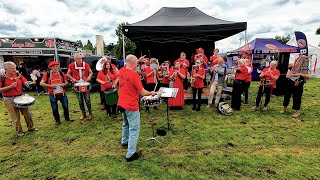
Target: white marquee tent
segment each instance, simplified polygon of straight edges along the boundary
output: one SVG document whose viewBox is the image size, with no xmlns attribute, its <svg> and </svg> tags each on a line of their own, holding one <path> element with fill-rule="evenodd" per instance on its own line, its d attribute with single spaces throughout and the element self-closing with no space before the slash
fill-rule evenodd
<svg viewBox="0 0 320 180">
<path fill-rule="evenodd" d="M 318 62 L 320 59 L 320 48 L 312 45 L 310 44 L 308 44 L 308 51 L 309 57 L 311 56 L 312 58 L 310 59 L 309 66 L 311 76 L 314 77 L 320 78 L 320 65 Z M 297 42 L 295 37 L 293 34 L 293 37 L 287 43 L 287 45 L 297 46 Z M 294 61 L 299 54 L 300 53 L 291 53 L 289 63 L 294 63 Z M 314 70 L 315 66 L 316 68 L 314 72 Z M 315 65 L 316 62 L 316 67 Z"/>
</svg>

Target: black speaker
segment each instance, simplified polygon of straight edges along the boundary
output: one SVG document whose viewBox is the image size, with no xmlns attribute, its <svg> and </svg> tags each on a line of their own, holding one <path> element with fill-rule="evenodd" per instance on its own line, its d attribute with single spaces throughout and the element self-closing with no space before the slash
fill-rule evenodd
<svg viewBox="0 0 320 180">
<path fill-rule="evenodd" d="M 280 72 L 280 76 L 277 81 L 276 83 L 276 87 L 273 91 L 272 94 L 279 96 L 280 95 L 284 95 L 287 90 L 288 84 L 288 78 L 287 80 L 286 75 L 288 68 L 289 61 L 290 55 L 290 53 L 278 53 L 274 55 L 275 59 L 276 60 L 278 61 L 277 68 Z"/>
</svg>

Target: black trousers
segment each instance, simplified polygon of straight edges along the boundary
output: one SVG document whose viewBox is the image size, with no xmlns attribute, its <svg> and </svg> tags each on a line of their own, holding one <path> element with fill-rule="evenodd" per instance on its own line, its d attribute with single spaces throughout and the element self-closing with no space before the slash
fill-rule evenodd
<svg viewBox="0 0 320 180">
<path fill-rule="evenodd" d="M 244 82 L 243 89 L 243 90 L 245 97 L 245 102 L 248 102 L 248 92 L 251 82 Z"/>
<path fill-rule="evenodd" d="M 110 116 L 112 115 L 110 114 L 117 115 L 117 104 L 113 105 L 106 105 L 107 114 Z"/>
<path fill-rule="evenodd" d="M 261 101 L 261 99 L 263 95 L 264 92 L 266 95 L 264 106 L 266 107 L 270 101 L 271 93 L 272 88 L 271 87 L 263 86 L 259 86 L 258 95 L 257 93 L 256 102 L 256 107 L 258 107 Z"/>
<path fill-rule="evenodd" d="M 201 100 L 202 90 L 204 88 L 192 88 L 193 98 L 193 105 L 195 108 L 196 104 L 198 104 L 198 108 L 200 108 L 201 104 Z M 198 98 L 196 101 L 196 95 L 198 92 Z"/>
<path fill-rule="evenodd" d="M 233 85 L 232 97 L 231 104 L 231 108 L 238 110 L 240 110 L 241 104 L 241 97 L 244 81 L 242 80 L 234 80 Z"/>
<path fill-rule="evenodd" d="M 283 106 L 286 107 L 288 106 L 292 95 L 293 99 L 293 102 L 292 109 L 296 110 L 300 110 L 301 106 L 301 102 L 303 91 L 304 82 L 300 82 L 298 86 L 296 86 L 294 85 L 294 81 L 288 80 L 291 81 L 287 84 L 289 84 L 289 88 L 288 88 L 284 97 Z"/>
<path fill-rule="evenodd" d="M 106 105 L 105 96 L 104 92 L 102 91 L 100 91 L 100 105 Z"/>
</svg>

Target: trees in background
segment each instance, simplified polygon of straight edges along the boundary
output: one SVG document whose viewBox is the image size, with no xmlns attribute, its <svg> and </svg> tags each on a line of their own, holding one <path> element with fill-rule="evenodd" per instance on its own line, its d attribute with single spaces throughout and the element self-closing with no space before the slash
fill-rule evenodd
<svg viewBox="0 0 320 180">
<path fill-rule="evenodd" d="M 107 45 L 103 41 L 104 47 L 104 54 L 109 55 L 110 55 L 119 59 L 123 59 L 123 55 L 122 36 L 122 26 L 129 24 L 126 22 L 122 22 L 124 23 L 120 23 L 115 30 L 115 34 L 116 34 L 118 39 L 116 44 L 111 43 Z M 136 47 L 135 43 L 126 37 L 125 38 L 124 40 L 125 44 L 125 51 L 126 55 L 129 54 L 134 54 Z M 90 40 L 88 40 L 86 45 L 83 46 L 83 49 L 86 50 L 90 50 L 94 53 L 96 49 L 96 47 L 94 47 Z M 77 42 L 82 45 L 81 39 Z"/>
<path fill-rule="evenodd" d="M 277 36 L 279 35 L 275 36 L 275 39 L 280 42 L 286 44 L 291 38 L 291 36 L 290 35 L 286 36 Z"/>
</svg>

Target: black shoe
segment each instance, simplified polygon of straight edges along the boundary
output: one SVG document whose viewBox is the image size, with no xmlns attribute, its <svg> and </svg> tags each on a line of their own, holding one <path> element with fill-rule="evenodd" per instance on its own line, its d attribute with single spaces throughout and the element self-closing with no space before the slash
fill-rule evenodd
<svg viewBox="0 0 320 180">
<path fill-rule="evenodd" d="M 159 108 L 156 106 L 154 106 L 153 109 L 157 110 Z"/>
<path fill-rule="evenodd" d="M 196 106 L 194 105 L 192 109 L 192 110 L 196 110 Z"/>
<path fill-rule="evenodd" d="M 121 147 L 127 148 L 128 144 L 126 143 L 120 145 L 123 146 Z"/>
<path fill-rule="evenodd" d="M 127 162 L 130 162 L 138 159 L 140 156 L 136 151 L 130 158 L 126 158 Z"/>
<path fill-rule="evenodd" d="M 60 125 L 62 123 L 60 121 L 56 121 L 55 123 L 56 125 Z"/>
<path fill-rule="evenodd" d="M 69 122 L 73 122 L 75 120 L 68 119 L 64 119 Z"/>
<path fill-rule="evenodd" d="M 248 104 L 248 101 L 245 101 L 244 104 Z"/>
<path fill-rule="evenodd" d="M 199 106 L 196 110 L 196 111 L 200 111 L 200 107 Z"/>
</svg>

